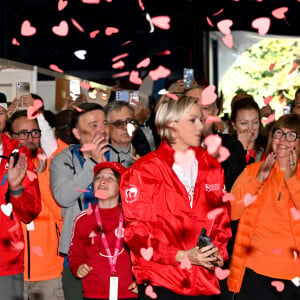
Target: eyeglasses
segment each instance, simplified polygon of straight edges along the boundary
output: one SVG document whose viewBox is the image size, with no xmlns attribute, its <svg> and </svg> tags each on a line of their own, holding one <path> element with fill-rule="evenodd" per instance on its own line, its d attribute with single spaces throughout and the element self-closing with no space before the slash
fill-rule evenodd
<svg viewBox="0 0 300 300">
<path fill-rule="evenodd" d="M 279 128 L 274 128 L 272 131 L 272 137 L 276 139 L 280 139 L 283 135 L 285 135 L 285 139 L 289 142 L 295 142 L 299 136 L 296 132 L 292 131 L 283 132 L 283 130 Z"/>
<path fill-rule="evenodd" d="M 130 124 L 134 124 L 132 125 L 137 126 L 138 124 L 137 120 L 133 119 L 127 119 L 125 120 L 117 120 L 113 122 L 109 123 L 110 124 L 114 126 L 119 129 L 124 127 L 125 123 L 126 125 Z"/>
<path fill-rule="evenodd" d="M 41 135 L 41 130 L 37 129 L 35 129 L 29 132 L 29 131 L 12 132 L 12 134 L 14 134 L 18 135 L 18 136 L 20 140 L 24 140 L 28 138 L 30 134 L 32 138 L 39 138 Z"/>
</svg>

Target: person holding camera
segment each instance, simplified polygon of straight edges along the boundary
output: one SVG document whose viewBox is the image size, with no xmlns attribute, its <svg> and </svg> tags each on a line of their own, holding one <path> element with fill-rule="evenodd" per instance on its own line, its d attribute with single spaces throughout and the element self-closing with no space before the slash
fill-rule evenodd
<svg viewBox="0 0 300 300">
<path fill-rule="evenodd" d="M 223 171 L 219 162 L 208 154 L 200 145 L 200 138 L 203 127 L 200 108 L 195 98 L 183 96 L 177 101 L 171 100 L 161 103 L 156 114 L 155 122 L 162 139 L 162 142 L 158 149 L 142 157 L 129 168 L 121 177 L 120 190 L 126 227 L 124 235 L 125 241 L 130 248 L 134 274 L 139 286 L 139 299 L 149 299 L 157 297 L 157 299 L 210 299 L 210 295 L 220 294 L 218 281 L 214 272 L 215 266 L 222 267 L 224 260 L 228 257 L 226 248 L 227 242 L 231 235 L 229 212 L 227 203 L 222 202 L 224 179 Z M 206 239 L 207 243 L 196 246 L 201 232 L 206 230 L 212 244 Z M 199 242 L 203 240 L 203 234 Z"/>
</svg>

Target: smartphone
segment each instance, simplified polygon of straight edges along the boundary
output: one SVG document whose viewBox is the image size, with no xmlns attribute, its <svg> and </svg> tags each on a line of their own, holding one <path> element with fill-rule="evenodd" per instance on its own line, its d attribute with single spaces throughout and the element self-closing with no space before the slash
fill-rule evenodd
<svg viewBox="0 0 300 300">
<path fill-rule="evenodd" d="M 139 101 L 140 99 L 139 95 L 139 91 L 134 91 L 130 93 L 129 94 L 129 103 L 136 104 L 131 100 Z"/>
<path fill-rule="evenodd" d="M 74 101 L 79 97 L 81 92 L 80 87 L 80 80 L 70 80 L 69 86 L 70 92 L 70 96 L 71 96 L 73 101 Z"/>
<path fill-rule="evenodd" d="M 116 100 L 119 101 L 129 102 L 129 93 L 130 92 L 126 91 L 122 90 L 124 91 L 116 91 Z"/>
<path fill-rule="evenodd" d="M 190 68 L 184 68 L 183 78 L 184 86 L 187 89 L 191 88 L 193 84 L 194 80 L 194 69 Z"/>
<path fill-rule="evenodd" d="M 28 82 L 17 82 L 16 85 L 16 98 L 20 100 L 21 98 L 21 96 L 28 95 L 30 95 L 30 83 Z"/>
<path fill-rule="evenodd" d="M 286 105 L 288 106 L 284 106 L 283 111 L 284 114 L 289 114 L 291 112 L 291 108 L 290 105 Z"/>
</svg>

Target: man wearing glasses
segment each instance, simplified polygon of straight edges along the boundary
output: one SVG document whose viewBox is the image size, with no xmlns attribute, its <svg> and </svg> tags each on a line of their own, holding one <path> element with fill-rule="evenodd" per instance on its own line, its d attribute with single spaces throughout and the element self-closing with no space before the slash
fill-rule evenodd
<svg viewBox="0 0 300 300">
<path fill-rule="evenodd" d="M 50 163 L 50 158 L 37 155 L 42 153 L 40 144 L 41 138 L 41 131 L 36 119 L 32 120 L 27 119 L 27 110 L 22 110 L 14 113 L 8 121 L 7 125 L 7 129 L 11 137 L 15 140 L 19 140 L 20 144 L 29 150 L 35 166 L 38 178 L 41 193 L 42 209 L 39 215 L 28 225 L 22 224 L 23 233 L 25 242 L 24 299 L 64 299 L 64 295 L 62 287 L 62 278 L 63 260 L 58 251 L 60 233 L 62 226 L 61 208 L 52 197 L 50 190 L 50 180 L 49 167 L 46 168 L 47 162 Z M 51 141 L 51 136 L 43 131 L 44 138 Z M 46 127 L 42 124 L 42 128 Z"/>
</svg>

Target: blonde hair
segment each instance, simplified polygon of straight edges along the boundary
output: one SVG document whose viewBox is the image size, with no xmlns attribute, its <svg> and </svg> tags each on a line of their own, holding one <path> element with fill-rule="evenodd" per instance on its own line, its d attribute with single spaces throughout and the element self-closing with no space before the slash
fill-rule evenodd
<svg viewBox="0 0 300 300">
<path fill-rule="evenodd" d="M 179 100 L 167 99 L 160 104 L 156 113 L 155 122 L 158 134 L 160 135 L 162 139 L 165 138 L 169 144 L 175 143 L 172 137 L 172 128 L 170 128 L 170 122 L 176 122 L 180 120 L 187 115 L 193 105 L 196 104 L 198 105 L 197 99 L 192 97 L 187 96 L 183 96 L 178 99 Z"/>
</svg>

